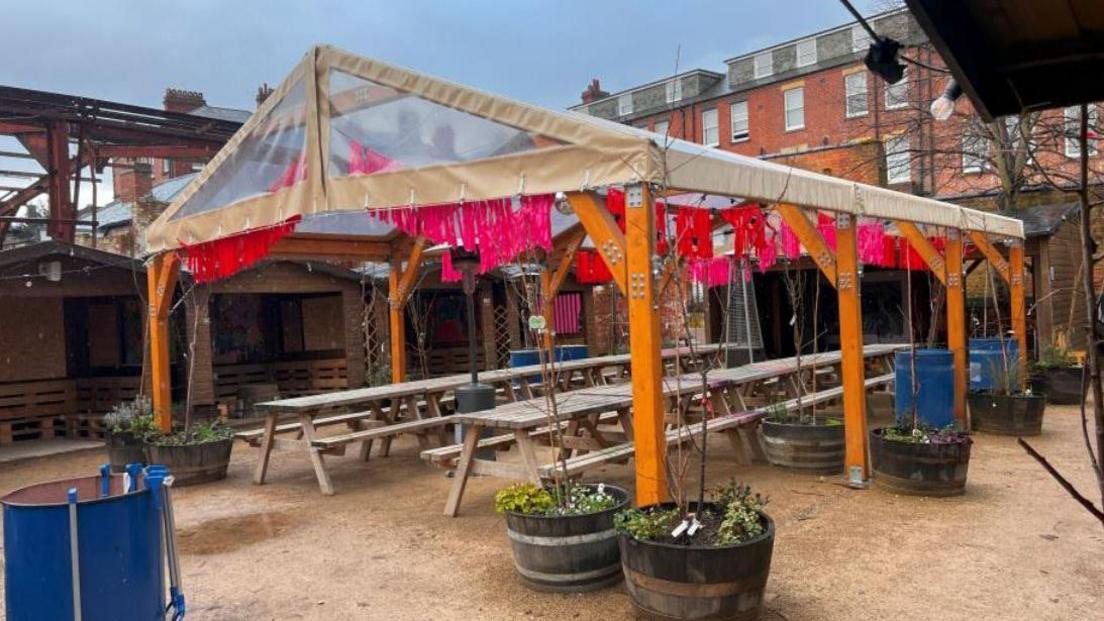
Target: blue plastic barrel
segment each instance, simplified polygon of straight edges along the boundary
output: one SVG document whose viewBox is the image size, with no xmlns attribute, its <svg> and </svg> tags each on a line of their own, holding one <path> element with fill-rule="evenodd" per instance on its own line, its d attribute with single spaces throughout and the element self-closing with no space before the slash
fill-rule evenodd
<svg viewBox="0 0 1104 621">
<path fill-rule="evenodd" d="M 556 347 L 556 356 L 558 361 L 568 361 L 589 358 L 589 353 L 588 346 L 584 344 L 575 344 L 571 345 L 562 345 Z"/>
<path fill-rule="evenodd" d="M 540 356 L 537 349 L 524 349 L 522 350 L 510 350 L 509 365 L 512 368 L 540 365 Z M 534 375 L 525 378 L 528 383 L 533 384 L 540 382 L 540 375 Z"/>
<path fill-rule="evenodd" d="M 914 352 L 917 382 L 916 391 L 916 413 L 920 423 L 932 427 L 941 428 L 954 423 L 954 401 L 953 354 L 947 349 L 919 349 Z M 912 366 L 911 352 L 905 351 L 896 353 L 895 362 L 895 410 L 898 424 L 903 426 L 911 424 L 913 397 Z"/>
<path fill-rule="evenodd" d="M 107 495 L 101 497 L 103 478 L 94 476 L 56 481 L 23 488 L 2 498 L 5 571 L 5 610 L 8 621 L 74 619 L 74 607 L 68 490 L 76 488 L 78 501 L 76 505 L 81 612 L 83 619 L 161 620 L 165 618 L 161 541 L 161 515 L 150 490 L 142 483 L 131 493 L 124 493 L 124 475 L 110 475 Z"/>
<path fill-rule="evenodd" d="M 1005 354 L 1009 361 L 1017 361 L 1019 353 L 1018 342 L 1014 339 L 1003 339 L 1005 353 L 1001 348 L 1002 339 L 989 337 L 969 339 L 969 387 L 971 391 L 989 391 L 1001 383 L 1000 374 L 1004 373 Z"/>
</svg>

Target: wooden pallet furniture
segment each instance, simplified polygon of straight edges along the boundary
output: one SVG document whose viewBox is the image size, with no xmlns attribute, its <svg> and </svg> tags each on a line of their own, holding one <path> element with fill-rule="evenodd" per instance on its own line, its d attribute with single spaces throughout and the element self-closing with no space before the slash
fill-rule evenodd
<svg viewBox="0 0 1104 621">
<path fill-rule="evenodd" d="M 74 379 L 52 379 L 23 382 L 10 382 L 0 383 L 0 445 L 12 444 L 16 439 L 35 438 L 53 438 L 55 431 L 55 424 L 63 421 L 77 409 L 77 393 Z"/>
</svg>

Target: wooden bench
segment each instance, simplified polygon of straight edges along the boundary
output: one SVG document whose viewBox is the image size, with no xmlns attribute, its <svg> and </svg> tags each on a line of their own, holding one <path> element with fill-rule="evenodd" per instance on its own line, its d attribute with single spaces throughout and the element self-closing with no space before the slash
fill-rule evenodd
<svg viewBox="0 0 1104 621">
<path fill-rule="evenodd" d="M 423 446 L 428 446 L 427 430 L 438 428 L 450 423 L 449 417 L 435 417 L 391 424 L 381 424 L 370 429 L 354 431 L 347 433 L 317 438 L 311 442 L 312 446 L 324 450 L 358 442 L 370 442 L 377 439 L 383 439 L 405 433 L 415 433 L 419 439 L 419 443 Z"/>
<path fill-rule="evenodd" d="M 362 426 L 378 426 L 384 424 L 383 421 L 368 420 L 373 413 L 368 411 L 359 411 L 314 419 L 314 425 L 318 427 L 342 424 L 358 424 Z M 264 435 L 265 431 L 263 427 L 234 433 L 235 439 L 241 440 L 255 447 L 259 445 Z M 290 422 L 276 425 L 275 432 L 277 434 L 301 431 L 302 427 L 301 422 Z"/>
</svg>

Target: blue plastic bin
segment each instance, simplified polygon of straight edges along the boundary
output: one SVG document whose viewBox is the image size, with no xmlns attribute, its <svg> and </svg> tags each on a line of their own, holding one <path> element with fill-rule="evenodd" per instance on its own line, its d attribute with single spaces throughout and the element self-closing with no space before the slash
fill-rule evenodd
<svg viewBox="0 0 1104 621">
<path fill-rule="evenodd" d="M 915 362 L 917 382 L 916 399 L 916 413 L 920 423 L 932 427 L 941 428 L 954 423 L 954 403 L 953 354 L 947 349 L 917 349 Z M 898 425 L 905 426 L 911 424 L 913 397 L 912 368 L 911 352 L 906 351 L 895 354 L 895 409 Z"/>
</svg>

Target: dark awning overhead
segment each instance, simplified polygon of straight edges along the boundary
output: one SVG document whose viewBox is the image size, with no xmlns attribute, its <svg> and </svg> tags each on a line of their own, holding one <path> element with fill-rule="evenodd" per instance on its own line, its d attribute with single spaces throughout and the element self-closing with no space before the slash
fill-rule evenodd
<svg viewBox="0 0 1104 621">
<path fill-rule="evenodd" d="M 1104 0 L 906 0 L 907 5 L 951 69 L 977 110 L 986 121 L 1027 110 L 1036 110 L 1104 100 Z"/>
</svg>

